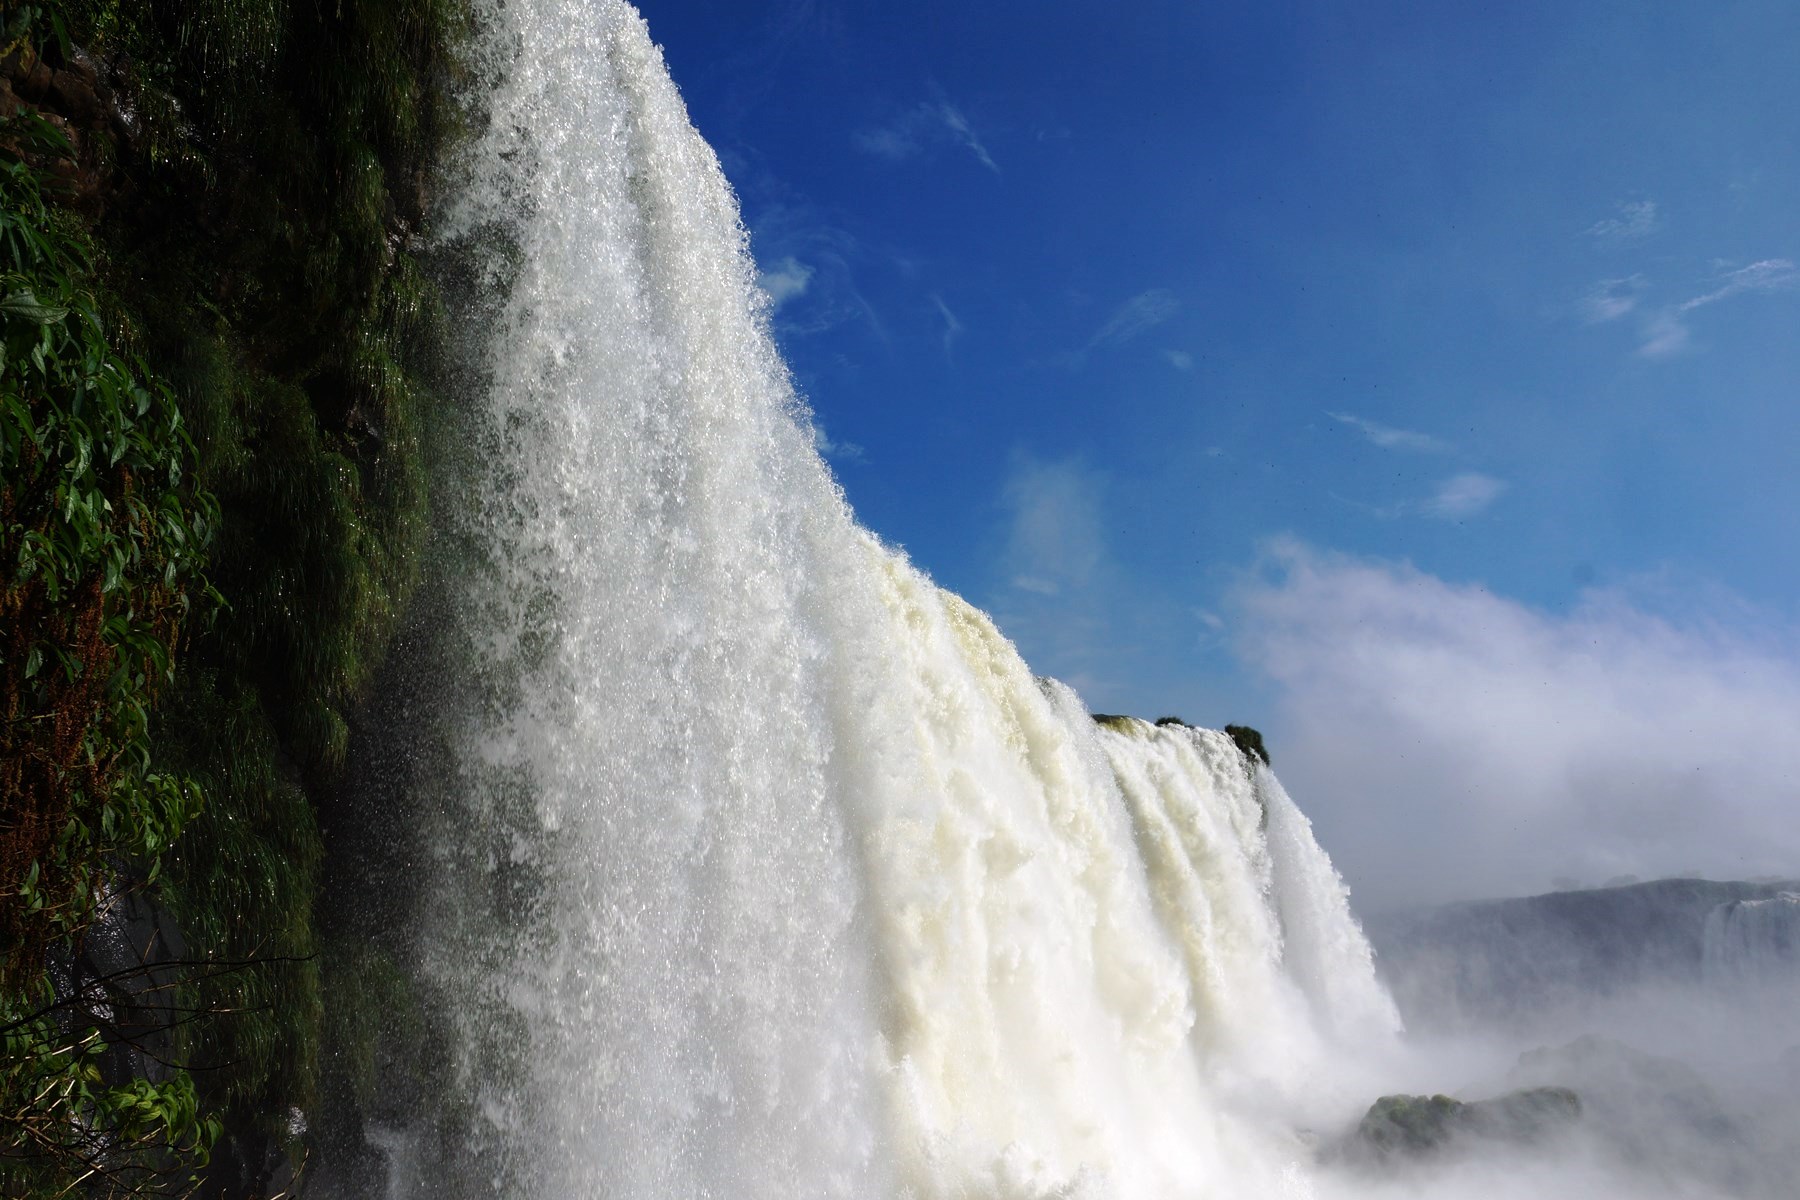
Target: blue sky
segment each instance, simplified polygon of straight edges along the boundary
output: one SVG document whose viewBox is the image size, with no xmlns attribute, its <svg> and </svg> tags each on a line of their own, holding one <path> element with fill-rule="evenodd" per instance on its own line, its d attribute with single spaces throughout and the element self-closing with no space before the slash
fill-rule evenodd
<svg viewBox="0 0 1800 1200">
<path fill-rule="evenodd" d="M 1584 880 L 1681 870 L 1800 873 L 1799 751 L 1785 749 L 1782 720 L 1800 721 L 1796 542 L 1800 433 L 1800 5 L 1785 2 L 1327 3 L 848 3 L 646 0 L 642 8 L 691 109 L 738 190 L 784 351 L 858 516 L 939 580 L 992 612 L 1038 670 L 1072 681 L 1095 709 L 1264 726 L 1291 787 L 1360 892 L 1399 900 L 1382 881 L 1434 853 L 1445 877 L 1418 894 L 1533 889 L 1557 874 Z M 1541 778 L 1515 779 L 1503 766 L 1519 739 L 1557 742 Z M 1404 853 L 1384 848 L 1387 824 L 1418 831 Z M 1638 767 L 1686 739 L 1662 777 Z M 1783 745 L 1754 780 L 1740 763 Z M 1468 722 L 1507 736 L 1482 749 Z"/>
</svg>

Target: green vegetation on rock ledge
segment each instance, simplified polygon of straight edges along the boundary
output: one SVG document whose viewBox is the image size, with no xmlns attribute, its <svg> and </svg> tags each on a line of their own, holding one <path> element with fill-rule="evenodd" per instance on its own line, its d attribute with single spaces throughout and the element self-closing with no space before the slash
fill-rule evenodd
<svg viewBox="0 0 1800 1200">
<path fill-rule="evenodd" d="M 0 689 L 7 719 L 0 838 L 0 932 L 7 938 L 0 1000 L 10 1021 L 49 1001 L 52 965 L 78 963 L 96 897 L 131 890 L 174 915 L 187 950 L 176 1061 L 202 1069 L 169 1085 L 158 1186 L 179 1187 L 205 1159 L 205 1112 L 223 1116 L 227 1142 L 294 1139 L 289 1113 L 314 1104 L 322 1013 L 315 894 L 354 725 L 417 580 L 427 501 L 421 441 L 442 333 L 441 305 L 421 263 L 431 165 L 455 126 L 452 51 L 467 20 L 462 0 L 352 0 L 320 5 L 267 0 L 64 0 L 61 4 L 0 4 L 0 141 L 5 403 Z M 7 1092 L 0 1154 L 28 1154 L 27 1134 L 45 1119 Z M 95 1088 L 137 1089 L 146 1081 L 107 1077 L 90 1061 L 67 1103 L 98 1112 Z M 4 1163 L 0 1195 L 58 1194 L 54 1180 L 25 1177 Z M 20 1028 L 6 1031 L 4 1072 L 37 1061 Z"/>
<path fill-rule="evenodd" d="M 1261 733 L 1254 728 L 1231 724 L 1224 726 L 1224 732 L 1231 737 L 1246 758 L 1260 761 L 1265 767 L 1272 764 Z"/>
</svg>

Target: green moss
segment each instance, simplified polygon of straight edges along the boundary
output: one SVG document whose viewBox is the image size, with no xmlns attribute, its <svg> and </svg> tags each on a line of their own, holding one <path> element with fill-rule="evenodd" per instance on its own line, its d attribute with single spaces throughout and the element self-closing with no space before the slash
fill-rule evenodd
<svg viewBox="0 0 1800 1200">
<path fill-rule="evenodd" d="M 1135 737 L 1142 737 L 1147 727 L 1145 722 L 1137 718 L 1125 715 L 1095 713 L 1090 715 L 1096 724 L 1113 732 Z"/>
<path fill-rule="evenodd" d="M 186 623 L 184 669 L 159 700 L 153 752 L 206 786 L 210 811 L 191 825 L 168 862 L 164 891 L 196 958 L 257 965 L 191 978 L 192 999 L 214 1016 L 185 1030 L 205 1103 L 272 1130 L 318 1099 L 323 980 L 349 960 L 316 958 L 315 914 L 327 829 L 340 805 L 352 731 L 416 586 L 428 501 L 421 443 L 436 389 L 443 311 L 420 255 L 432 161 L 462 120 L 447 98 L 457 69 L 451 51 L 469 20 L 465 0 L 347 0 L 321 5 L 275 0 L 63 0 L 62 31 L 100 67 L 101 83 L 136 115 L 134 124 L 91 133 L 85 162 L 100 176 L 106 203 L 87 213 L 98 311 L 126 348 L 168 381 L 193 441 L 193 477 L 219 498 L 214 579 L 228 606 L 213 621 Z"/>
<path fill-rule="evenodd" d="M 1229 724 L 1224 727 L 1224 732 L 1232 738 L 1247 761 L 1259 761 L 1265 766 L 1271 766 L 1270 757 L 1264 743 L 1262 733 L 1250 727 Z"/>
<path fill-rule="evenodd" d="M 1381 1097 L 1370 1108 L 1339 1152 L 1356 1162 L 1379 1163 L 1407 1159 L 1426 1159 L 1483 1142 L 1523 1144 L 1545 1141 L 1569 1129 L 1582 1117 L 1582 1104 L 1575 1092 L 1561 1086 L 1522 1089 L 1488 1100 L 1465 1102 L 1443 1095 L 1393 1095 Z"/>
</svg>

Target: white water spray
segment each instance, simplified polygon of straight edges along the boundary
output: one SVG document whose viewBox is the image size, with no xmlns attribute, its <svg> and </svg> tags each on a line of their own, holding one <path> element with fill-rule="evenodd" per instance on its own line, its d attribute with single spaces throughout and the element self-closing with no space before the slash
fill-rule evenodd
<svg viewBox="0 0 1800 1200">
<path fill-rule="evenodd" d="M 1320 1069 L 1347 1044 L 1392 1036 L 1397 1023 L 1335 873 L 1285 792 L 1222 734 L 1128 721 L 1099 727 L 1068 688 L 1036 679 L 984 615 L 939 589 L 857 527 L 819 456 L 776 351 L 733 198 L 711 151 L 693 129 L 639 16 L 619 0 L 494 0 L 482 21 L 490 120 L 444 224 L 452 242 L 498 229 L 517 251 L 483 359 L 487 399 L 474 436 L 482 464 L 459 536 L 461 620 L 473 659 L 450 708 L 459 758 L 436 831 L 440 881 L 426 932 L 428 974 L 456 1000 L 461 1081 L 471 1100 L 453 1179 L 423 1170 L 418 1192 L 545 1197 L 1184 1197 L 1309 1195 L 1295 1123 L 1337 1103 Z"/>
</svg>

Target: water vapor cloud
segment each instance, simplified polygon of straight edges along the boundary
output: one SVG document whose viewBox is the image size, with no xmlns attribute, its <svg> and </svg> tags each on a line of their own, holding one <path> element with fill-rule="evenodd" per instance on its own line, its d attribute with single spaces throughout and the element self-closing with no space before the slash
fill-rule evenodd
<svg viewBox="0 0 1800 1200">
<path fill-rule="evenodd" d="M 1428 434 L 1386 425 L 1349 413 L 1332 411 L 1327 413 L 1333 420 L 1356 429 L 1370 442 L 1380 448 L 1421 453 L 1443 453 L 1453 449 L 1448 442 Z"/>
<path fill-rule="evenodd" d="M 1645 199 L 1618 204 L 1615 216 L 1603 219 L 1593 224 L 1586 231 L 1589 236 L 1603 243 L 1622 243 L 1639 241 L 1658 231 L 1662 224 L 1657 204 L 1651 200 Z"/>
<path fill-rule="evenodd" d="M 805 294 L 815 273 L 814 268 L 789 255 L 782 258 L 771 267 L 759 273 L 758 284 L 769 296 L 773 307 L 778 309 L 787 302 Z"/>
<path fill-rule="evenodd" d="M 1651 877 L 1700 871 L 1725 879 L 1800 873 L 1800 827 L 1792 820 L 1800 777 L 1800 631 L 1742 610 L 1720 624 L 1718 597 L 1682 606 L 1648 585 L 1590 591 L 1568 612 L 1546 612 L 1474 584 L 1449 582 L 1403 563 L 1325 553 L 1292 541 L 1274 544 L 1235 597 L 1237 649 L 1276 691 L 1277 767 L 1321 827 L 1322 839 L 1367 905 L 1544 891 L 1557 876 L 1598 883 L 1620 875 Z"/>
<path fill-rule="evenodd" d="M 944 96 L 939 95 L 904 112 L 887 124 L 861 131 L 854 135 L 854 144 L 864 152 L 890 162 L 901 162 L 917 157 L 933 144 L 949 142 L 966 150 L 985 168 L 996 175 L 1001 174 L 1001 169 L 964 111 Z"/>
<path fill-rule="evenodd" d="M 1800 282 L 1800 271 L 1792 261 L 1784 258 L 1769 258 L 1723 272 L 1710 290 L 1658 312 L 1647 322 L 1638 352 L 1641 356 L 1652 358 L 1668 357 L 1688 348 L 1691 341 L 1691 332 L 1686 319 L 1689 314 L 1699 309 L 1742 294 L 1788 290 Z"/>
</svg>

